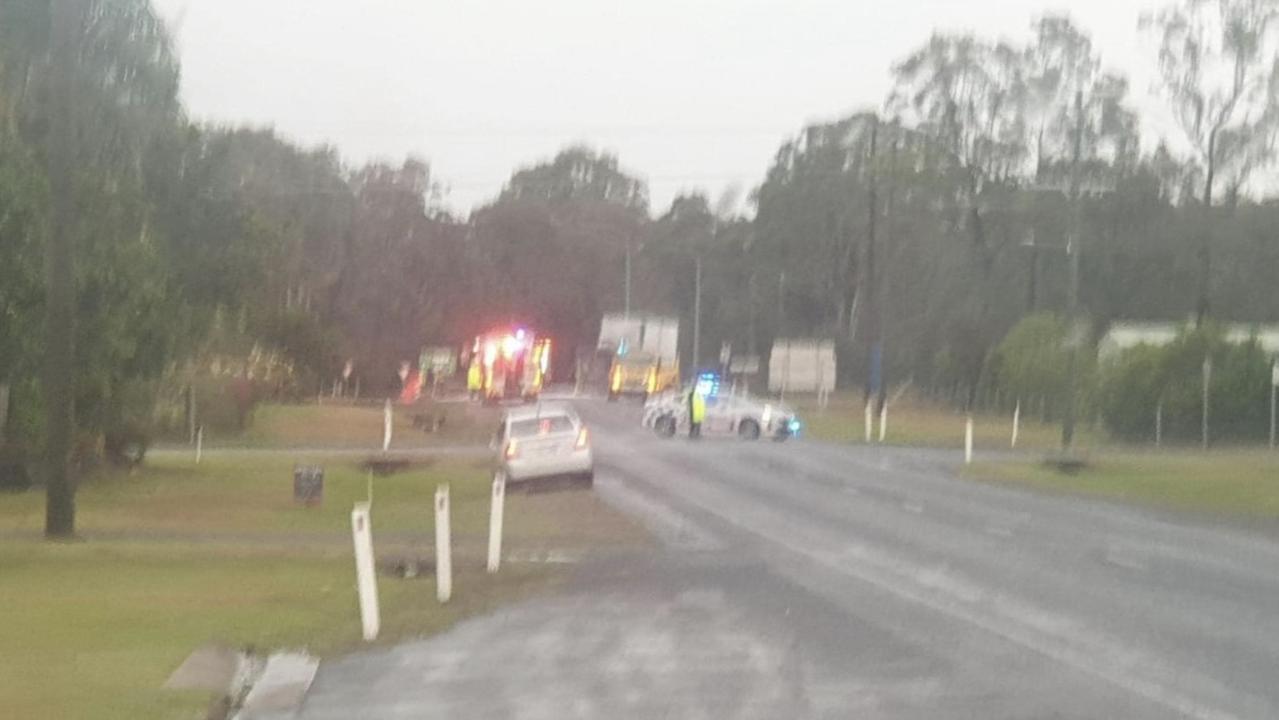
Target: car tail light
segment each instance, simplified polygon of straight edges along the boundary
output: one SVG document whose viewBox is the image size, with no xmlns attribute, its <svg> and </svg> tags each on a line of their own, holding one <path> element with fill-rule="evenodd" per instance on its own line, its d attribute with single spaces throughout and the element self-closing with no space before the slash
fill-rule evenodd
<svg viewBox="0 0 1279 720">
<path fill-rule="evenodd" d="M 514 440 L 509 440 L 504 451 L 504 455 L 507 460 L 518 457 L 519 451 L 517 442 Z"/>
<path fill-rule="evenodd" d="M 575 444 L 575 449 L 580 450 L 586 449 L 589 445 L 589 433 L 586 427 L 582 427 L 579 431 Z"/>
</svg>

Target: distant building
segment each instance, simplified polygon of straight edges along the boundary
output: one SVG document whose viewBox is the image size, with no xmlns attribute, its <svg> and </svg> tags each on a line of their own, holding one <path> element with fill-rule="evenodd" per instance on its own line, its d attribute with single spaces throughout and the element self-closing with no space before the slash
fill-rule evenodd
<svg viewBox="0 0 1279 720">
<path fill-rule="evenodd" d="M 1114 323 L 1100 341 L 1098 347 L 1098 357 L 1103 361 L 1116 356 L 1125 350 L 1140 345 L 1162 346 L 1171 343 L 1186 325 L 1175 322 L 1138 322 L 1120 321 Z M 1226 336 L 1229 343 L 1242 344 L 1255 336 L 1262 349 L 1270 355 L 1279 356 L 1279 325 L 1266 325 L 1243 323 L 1231 323 L 1226 325 Z"/>
</svg>

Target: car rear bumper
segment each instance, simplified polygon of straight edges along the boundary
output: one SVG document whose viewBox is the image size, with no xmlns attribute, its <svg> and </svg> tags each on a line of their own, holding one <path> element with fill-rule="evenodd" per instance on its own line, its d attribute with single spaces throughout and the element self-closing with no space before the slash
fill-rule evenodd
<svg viewBox="0 0 1279 720">
<path fill-rule="evenodd" d="M 508 482 L 517 482 L 537 478 L 565 475 L 578 475 L 593 472 L 593 453 L 589 450 L 563 454 L 507 459 L 503 465 Z"/>
</svg>

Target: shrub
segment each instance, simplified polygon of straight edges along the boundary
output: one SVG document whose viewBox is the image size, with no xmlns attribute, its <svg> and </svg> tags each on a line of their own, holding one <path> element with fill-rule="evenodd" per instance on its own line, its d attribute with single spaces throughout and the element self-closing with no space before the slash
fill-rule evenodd
<svg viewBox="0 0 1279 720">
<path fill-rule="evenodd" d="M 1219 328 L 1206 326 L 1199 329 L 1186 329 L 1169 345 L 1162 347 L 1140 346 L 1129 350 L 1104 368 L 1101 399 L 1103 418 L 1108 429 L 1118 438 L 1135 441 L 1148 441 L 1154 437 L 1156 407 L 1163 403 L 1163 437 L 1172 441 L 1191 441 L 1201 439 L 1204 360 L 1211 357 L 1212 371 L 1209 387 L 1210 427 L 1212 440 L 1247 441 L 1262 439 L 1268 432 L 1268 404 L 1271 361 L 1255 339 L 1238 345 L 1229 343 Z"/>
</svg>

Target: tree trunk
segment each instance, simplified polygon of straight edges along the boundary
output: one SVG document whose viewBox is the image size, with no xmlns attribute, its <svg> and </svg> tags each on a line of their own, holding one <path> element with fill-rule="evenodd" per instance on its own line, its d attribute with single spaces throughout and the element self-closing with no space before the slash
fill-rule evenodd
<svg viewBox="0 0 1279 720">
<path fill-rule="evenodd" d="M 46 413 L 46 476 L 47 494 L 45 535 L 50 539 L 73 537 L 75 532 L 75 480 L 72 474 L 71 457 L 74 432 L 74 389 L 75 377 L 74 334 L 75 328 L 74 215 L 75 109 L 74 75 L 77 58 L 76 29 L 81 12 L 75 0 L 54 0 L 51 12 L 50 112 L 50 131 L 46 156 L 52 210 L 45 256 L 46 294 L 46 340 L 44 362 L 44 398 Z"/>
</svg>

